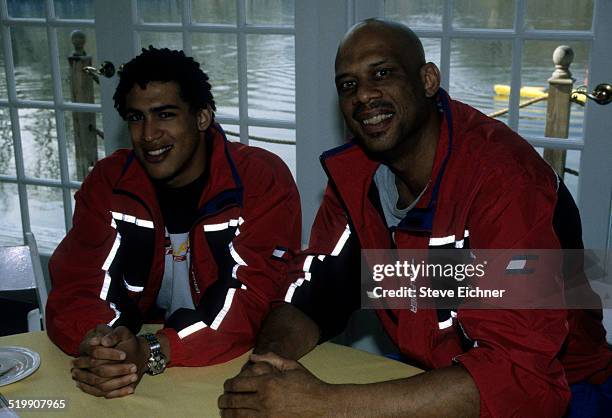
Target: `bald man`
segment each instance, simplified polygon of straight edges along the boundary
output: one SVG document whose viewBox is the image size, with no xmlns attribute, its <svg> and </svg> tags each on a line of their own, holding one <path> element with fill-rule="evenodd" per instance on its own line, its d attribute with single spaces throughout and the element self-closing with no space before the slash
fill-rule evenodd
<svg viewBox="0 0 612 418">
<path fill-rule="evenodd" d="M 422 44 L 411 30 L 397 23 L 369 19 L 352 27 L 339 46 L 335 64 L 335 80 L 343 118 L 355 137 L 347 144 L 323 154 L 322 163 L 330 180 L 312 230 L 309 249 L 293 260 L 297 274 L 287 291 L 284 304 L 269 313 L 250 362 L 238 376 L 226 382 L 219 404 L 223 416 L 404 416 L 461 417 L 480 416 L 562 416 L 570 398 L 569 384 L 585 381 L 601 383 L 610 376 L 611 358 L 597 311 L 534 310 L 414 309 L 378 309 L 380 322 L 406 359 L 427 371 L 409 378 L 364 385 L 333 385 L 322 382 L 296 361 L 317 345 L 342 331 L 351 313 L 360 307 L 360 249 L 426 249 L 449 248 L 497 249 L 581 248 L 580 221 L 576 206 L 562 182 L 527 142 L 504 125 L 451 98 L 441 88 L 438 67 L 425 61 Z M 551 294 L 560 285 L 553 270 L 545 287 Z M 587 326 L 591 330 L 587 338 L 575 338 Z"/>
</svg>

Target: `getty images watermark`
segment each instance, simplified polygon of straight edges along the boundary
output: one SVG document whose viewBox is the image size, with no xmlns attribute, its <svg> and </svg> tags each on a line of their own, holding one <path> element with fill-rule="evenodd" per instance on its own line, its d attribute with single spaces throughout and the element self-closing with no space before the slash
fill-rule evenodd
<svg viewBox="0 0 612 418">
<path fill-rule="evenodd" d="M 508 250 L 431 249 L 427 250 L 363 250 L 361 260 L 361 303 L 364 308 L 412 309 L 415 313 L 419 309 L 456 309 L 460 307 L 474 309 L 597 309 L 603 307 L 612 307 L 612 254 L 601 251 L 571 250 Z"/>
</svg>

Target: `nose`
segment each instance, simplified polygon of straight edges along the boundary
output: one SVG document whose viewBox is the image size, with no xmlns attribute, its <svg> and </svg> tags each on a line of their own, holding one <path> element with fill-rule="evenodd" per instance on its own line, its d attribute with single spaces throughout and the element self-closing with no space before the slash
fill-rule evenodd
<svg viewBox="0 0 612 418">
<path fill-rule="evenodd" d="M 354 98 L 354 104 L 360 104 L 358 103 L 367 104 L 373 100 L 381 98 L 382 94 L 380 90 L 368 80 L 364 80 L 358 85 L 356 94 Z"/>
<path fill-rule="evenodd" d="M 149 118 L 145 118 L 143 122 L 142 139 L 148 142 L 158 139 L 161 135 L 161 131 L 157 125 L 156 120 Z"/>
</svg>

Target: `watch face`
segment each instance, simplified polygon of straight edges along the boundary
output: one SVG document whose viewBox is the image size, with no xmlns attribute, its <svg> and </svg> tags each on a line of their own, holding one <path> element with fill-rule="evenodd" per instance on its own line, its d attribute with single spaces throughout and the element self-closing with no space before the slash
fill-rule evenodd
<svg viewBox="0 0 612 418">
<path fill-rule="evenodd" d="M 166 366 L 167 360 L 165 356 L 161 351 L 161 347 L 157 338 L 152 334 L 145 334 L 144 337 L 147 341 L 149 345 L 150 349 L 150 354 L 147 365 L 149 369 L 145 372 L 150 375 L 156 375 L 161 373 L 165 370 Z"/>
<path fill-rule="evenodd" d="M 161 373 L 165 370 L 166 362 L 164 358 L 162 357 L 158 357 L 154 358 L 150 358 L 149 361 L 148 367 L 148 371 L 152 375 L 160 374 Z M 160 355 L 163 356 L 163 354 Z"/>
</svg>

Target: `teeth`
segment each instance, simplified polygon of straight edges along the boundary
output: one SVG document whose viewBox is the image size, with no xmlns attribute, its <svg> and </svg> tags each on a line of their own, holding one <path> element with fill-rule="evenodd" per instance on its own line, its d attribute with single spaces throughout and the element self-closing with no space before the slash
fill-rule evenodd
<svg viewBox="0 0 612 418">
<path fill-rule="evenodd" d="M 170 145 L 156 150 L 148 151 L 147 152 L 148 155 L 153 156 L 158 156 L 169 150 L 172 146 Z"/>
<path fill-rule="evenodd" d="M 394 115 L 390 113 L 388 114 L 380 114 L 364 120 L 361 122 L 365 125 L 374 125 L 379 123 L 385 120 L 390 118 Z"/>
</svg>

